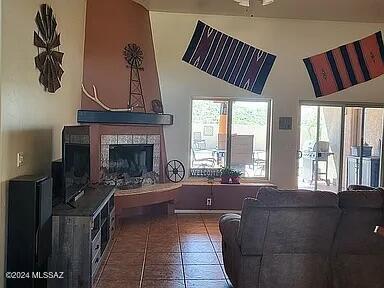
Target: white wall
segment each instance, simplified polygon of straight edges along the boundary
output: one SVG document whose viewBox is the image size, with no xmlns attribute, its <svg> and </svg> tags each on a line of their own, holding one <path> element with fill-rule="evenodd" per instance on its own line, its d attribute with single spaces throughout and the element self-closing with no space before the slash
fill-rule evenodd
<svg viewBox="0 0 384 288">
<path fill-rule="evenodd" d="M 191 97 L 245 97 L 254 98 L 259 96 L 238 88 L 198 70 L 194 67 L 181 61 L 183 55 L 188 45 L 195 27 L 197 20 L 201 20 L 214 27 L 232 36 L 278 56 L 265 86 L 262 97 L 273 99 L 272 151 L 271 168 L 271 181 L 282 188 L 294 188 L 296 184 L 296 152 L 299 139 L 298 124 L 299 100 L 315 100 L 313 89 L 302 59 L 361 38 L 383 29 L 384 24 L 350 23 L 239 17 L 200 15 L 176 14 L 157 12 L 151 12 L 152 28 L 162 96 L 165 112 L 175 115 L 175 125 L 165 128 L 167 153 L 169 159 L 179 159 L 184 163 L 188 164 L 191 110 Z M 384 76 L 321 99 L 325 101 L 383 102 L 384 86 Z M 278 131 L 278 118 L 282 116 L 293 116 L 295 125 L 292 131 Z"/>
<path fill-rule="evenodd" d="M 64 125 L 76 123 L 76 111 L 80 107 L 83 58 L 85 8 L 85 0 L 47 0 L 43 2 L 39 0 L 2 0 L 1 61 L 1 131 L 0 136 L 1 152 L 0 229 L 0 287 L 3 287 L 4 265 L 5 255 L 4 251 L 6 238 L 5 225 L 7 187 L 8 180 L 19 175 L 28 174 L 49 173 L 51 160 L 59 158 L 61 154 L 61 130 Z M 37 54 L 37 48 L 33 46 L 33 33 L 36 28 L 34 19 L 41 3 L 51 4 L 57 19 L 62 44 L 59 49 L 65 53 L 63 65 L 64 73 L 62 81 L 62 87 L 54 94 L 45 93 L 38 81 L 39 73 L 35 68 L 34 58 Z M 16 168 L 16 152 L 24 152 L 25 166 Z"/>
</svg>

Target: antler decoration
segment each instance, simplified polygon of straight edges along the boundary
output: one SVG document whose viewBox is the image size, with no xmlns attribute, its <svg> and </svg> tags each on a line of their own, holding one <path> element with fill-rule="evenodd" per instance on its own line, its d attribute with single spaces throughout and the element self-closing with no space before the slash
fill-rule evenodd
<svg viewBox="0 0 384 288">
<path fill-rule="evenodd" d="M 98 98 L 97 91 L 95 85 L 91 85 L 93 86 L 93 94 L 95 95 L 92 95 L 88 92 L 84 86 L 84 84 L 82 84 L 82 90 L 85 95 L 94 102 L 96 103 L 104 109 L 108 111 L 115 112 L 131 112 L 132 110 L 132 108 L 125 108 L 127 109 L 121 108 L 112 108 L 106 105 Z"/>
</svg>

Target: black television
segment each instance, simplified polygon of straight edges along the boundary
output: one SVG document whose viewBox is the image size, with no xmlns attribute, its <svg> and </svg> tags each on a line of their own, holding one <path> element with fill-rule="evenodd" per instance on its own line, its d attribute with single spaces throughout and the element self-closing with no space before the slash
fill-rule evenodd
<svg viewBox="0 0 384 288">
<path fill-rule="evenodd" d="M 69 203 L 88 186 L 90 179 L 90 127 L 85 125 L 79 126 L 65 126 L 62 133 L 62 171 L 63 175 L 62 188 L 62 192 L 64 203 Z"/>
</svg>

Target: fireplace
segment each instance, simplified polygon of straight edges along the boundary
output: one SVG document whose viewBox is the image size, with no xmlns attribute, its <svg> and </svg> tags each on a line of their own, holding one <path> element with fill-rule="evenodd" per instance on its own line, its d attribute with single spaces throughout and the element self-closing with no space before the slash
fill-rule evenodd
<svg viewBox="0 0 384 288">
<path fill-rule="evenodd" d="M 149 184 L 153 182 L 157 183 L 159 181 L 160 167 L 160 135 L 120 135 L 101 135 L 101 158 L 102 178 L 113 185 L 130 185 L 130 183 L 138 183 Z"/>
<path fill-rule="evenodd" d="M 109 145 L 109 173 L 127 174 L 130 177 L 141 177 L 145 174 L 153 171 L 153 156 L 154 144 L 116 144 L 114 145 Z"/>
</svg>

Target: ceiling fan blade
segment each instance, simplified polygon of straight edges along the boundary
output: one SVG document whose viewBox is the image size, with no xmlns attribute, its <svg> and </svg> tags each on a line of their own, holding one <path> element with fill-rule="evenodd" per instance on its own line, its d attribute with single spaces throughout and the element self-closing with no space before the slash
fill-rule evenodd
<svg viewBox="0 0 384 288">
<path fill-rule="evenodd" d="M 262 0 L 262 5 L 265 6 L 273 3 L 275 1 L 273 0 Z"/>
<path fill-rule="evenodd" d="M 260 2 L 261 2 L 263 6 L 265 6 L 273 3 L 275 1 L 273 0 L 233 0 L 236 2 L 241 6 L 248 7 L 250 7 L 250 2 L 254 1 L 255 2 L 259 1 Z"/>
<path fill-rule="evenodd" d="M 250 5 L 250 1 L 248 0 L 238 0 L 240 1 L 235 1 L 241 6 L 249 7 Z"/>
</svg>

